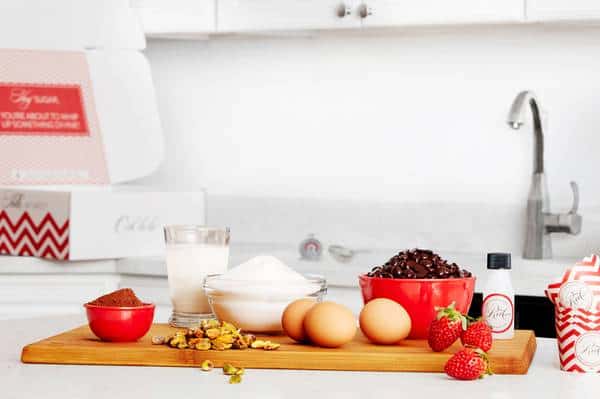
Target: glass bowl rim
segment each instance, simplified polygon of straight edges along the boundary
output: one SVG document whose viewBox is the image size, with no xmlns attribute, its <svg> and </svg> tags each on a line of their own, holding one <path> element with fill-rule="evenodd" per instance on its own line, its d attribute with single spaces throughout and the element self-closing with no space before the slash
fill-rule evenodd
<svg viewBox="0 0 600 399">
<path fill-rule="evenodd" d="M 268 285 L 270 286 L 274 284 L 273 280 L 252 280 L 244 279 L 226 278 L 216 279 L 216 277 L 225 275 L 223 273 L 219 273 L 215 274 L 210 274 L 205 277 L 203 283 L 203 288 L 208 289 L 213 289 L 210 283 L 216 281 L 220 282 L 243 283 L 250 285 L 257 286 Z M 275 283 L 290 286 L 299 286 L 307 284 L 319 284 L 321 288 L 327 288 L 327 281 L 325 277 L 321 275 L 309 273 L 305 274 L 300 274 L 307 279 L 303 281 L 297 280 L 288 280 L 278 281 Z"/>
</svg>

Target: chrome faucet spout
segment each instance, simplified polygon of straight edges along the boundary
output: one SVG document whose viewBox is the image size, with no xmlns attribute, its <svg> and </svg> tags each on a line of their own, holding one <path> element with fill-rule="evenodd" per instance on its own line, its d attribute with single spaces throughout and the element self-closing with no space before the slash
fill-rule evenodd
<svg viewBox="0 0 600 399">
<path fill-rule="evenodd" d="M 509 126 L 514 129 L 519 129 L 524 123 L 524 115 L 529 105 L 533 119 L 533 129 L 535 142 L 533 175 L 527 202 L 527 217 L 525 241 L 523 257 L 529 259 L 539 259 L 552 257 L 550 234 L 562 232 L 576 235 L 581 231 L 582 218 L 577 212 L 579 197 L 578 187 L 575 182 L 571 182 L 574 198 L 572 210 L 565 214 L 554 214 L 550 212 L 550 199 L 548 193 L 544 171 L 544 136 L 539 103 L 535 95 L 530 91 L 522 91 L 517 95 L 510 109 L 507 121 Z"/>
<path fill-rule="evenodd" d="M 524 123 L 524 115 L 529 104 L 533 118 L 533 126 L 535 143 L 534 154 L 534 173 L 544 173 L 544 139 L 543 128 L 540 109 L 537 98 L 532 91 L 523 91 L 517 95 L 510 109 L 507 122 L 511 128 L 518 130 Z"/>
</svg>

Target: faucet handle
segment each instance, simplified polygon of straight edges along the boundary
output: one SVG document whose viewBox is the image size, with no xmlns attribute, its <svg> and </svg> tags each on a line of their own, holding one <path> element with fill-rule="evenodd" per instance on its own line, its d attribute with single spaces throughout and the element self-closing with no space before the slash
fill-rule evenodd
<svg viewBox="0 0 600 399">
<path fill-rule="evenodd" d="M 575 181 L 571 181 L 570 184 L 573 194 L 573 202 L 570 212 L 569 210 L 569 214 L 577 214 L 578 209 L 579 205 L 579 189 L 578 185 Z"/>
<path fill-rule="evenodd" d="M 544 222 L 547 233 L 566 233 L 576 235 L 581 232 L 582 220 L 582 216 L 577 213 L 579 205 L 579 189 L 577 183 L 572 180 L 570 183 L 573 194 L 573 203 L 571 208 L 567 213 L 555 214 L 546 214 L 544 218 Z"/>
</svg>

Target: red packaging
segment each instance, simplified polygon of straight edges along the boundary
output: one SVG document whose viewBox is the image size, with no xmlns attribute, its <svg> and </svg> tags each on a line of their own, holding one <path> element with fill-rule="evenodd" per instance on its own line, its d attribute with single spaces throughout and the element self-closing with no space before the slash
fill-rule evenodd
<svg viewBox="0 0 600 399">
<path fill-rule="evenodd" d="M 546 296 L 555 304 L 555 323 L 561 370 L 571 372 L 600 372 L 600 313 L 599 309 L 600 295 L 600 258 L 596 255 L 592 255 L 565 271 L 561 279 L 549 285 L 546 291 Z"/>
</svg>

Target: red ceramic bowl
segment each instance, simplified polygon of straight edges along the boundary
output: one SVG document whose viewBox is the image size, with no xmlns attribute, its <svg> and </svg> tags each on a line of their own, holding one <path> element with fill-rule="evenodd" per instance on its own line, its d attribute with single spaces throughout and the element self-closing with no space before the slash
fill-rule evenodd
<svg viewBox="0 0 600 399">
<path fill-rule="evenodd" d="M 475 282 L 475 277 L 463 278 L 439 279 L 395 279 L 372 277 L 365 275 L 359 275 L 359 281 L 364 303 L 376 298 L 386 298 L 394 300 L 405 308 L 411 318 L 412 326 L 409 338 L 416 339 L 427 339 L 430 322 L 435 319 L 436 315 L 435 307 L 445 307 L 454 301 L 457 310 L 466 313 L 470 306 L 473 297 Z"/>
<path fill-rule="evenodd" d="M 126 307 L 98 306 L 89 304 L 85 304 L 86 311 L 89 325 L 94 334 L 103 341 L 122 342 L 126 342 L 135 341 L 144 336 L 149 330 L 153 321 L 155 306 L 154 304 L 146 304 L 136 307 Z"/>
</svg>

